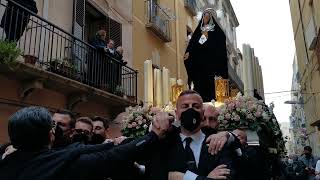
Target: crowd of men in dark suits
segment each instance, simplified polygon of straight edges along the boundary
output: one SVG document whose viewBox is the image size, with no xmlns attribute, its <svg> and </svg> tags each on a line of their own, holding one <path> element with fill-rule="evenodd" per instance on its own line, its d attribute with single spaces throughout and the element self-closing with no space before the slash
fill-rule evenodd
<svg viewBox="0 0 320 180">
<path fill-rule="evenodd" d="M 81 117 L 75 120 L 72 114 L 66 111 L 59 111 L 51 115 L 47 109 L 40 107 L 29 107 L 21 109 L 10 117 L 8 125 L 8 131 L 10 139 L 10 145 L 3 147 L 2 158 L 0 162 L 0 180 L 59 179 L 75 179 L 79 180 L 94 179 L 110 179 L 115 180 L 119 179 L 182 180 L 188 179 L 192 180 L 237 179 L 265 179 L 262 172 L 252 157 L 248 157 L 246 153 L 246 135 L 244 131 L 238 130 L 231 132 L 217 132 L 216 111 L 208 105 L 204 106 L 201 96 L 193 90 L 188 90 L 181 93 L 178 99 L 175 118 L 164 112 L 158 113 L 154 118 L 148 134 L 138 139 L 132 139 L 121 136 L 121 122 L 125 113 L 120 113 L 116 119 L 108 123 L 101 117 L 90 118 L 86 117 Z M 250 170 L 246 167 L 255 167 Z"/>
</svg>

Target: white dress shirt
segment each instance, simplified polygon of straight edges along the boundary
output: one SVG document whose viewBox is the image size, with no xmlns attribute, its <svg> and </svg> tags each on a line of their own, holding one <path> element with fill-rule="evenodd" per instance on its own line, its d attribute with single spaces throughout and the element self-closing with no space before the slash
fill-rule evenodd
<svg viewBox="0 0 320 180">
<path fill-rule="evenodd" d="M 190 147 L 193 152 L 195 158 L 196 164 L 198 167 L 200 156 L 201 150 L 204 139 L 205 141 L 205 136 L 200 129 L 198 132 L 190 136 L 186 136 L 181 133 L 180 132 L 181 141 L 183 142 L 183 146 L 185 149 L 186 143 L 185 139 L 188 137 L 191 137 L 192 139 L 191 144 L 190 142 Z"/>
<path fill-rule="evenodd" d="M 205 135 L 203 134 L 201 130 L 198 131 L 198 132 L 190 136 L 185 136 L 184 134 L 180 133 L 181 141 L 183 142 L 183 146 L 185 149 L 186 143 L 185 139 L 188 137 L 191 137 L 192 139 L 191 144 L 190 142 L 190 147 L 194 155 L 197 167 L 198 167 L 203 142 L 205 139 Z M 186 172 L 184 175 L 183 180 L 197 180 L 195 179 L 199 176 L 198 175 L 190 171 L 186 171 Z M 233 134 L 229 133 L 229 137 L 227 143 L 225 144 L 229 144 L 233 142 L 234 140 Z"/>
<path fill-rule="evenodd" d="M 186 143 L 185 139 L 188 137 L 191 137 L 192 139 L 191 144 L 190 142 L 190 147 L 194 155 L 197 167 L 198 167 L 200 157 L 203 141 L 205 140 L 205 136 L 200 129 L 198 132 L 190 136 L 186 136 L 181 133 L 180 134 L 181 140 L 183 144 L 184 149 L 186 145 Z M 199 176 L 194 173 L 190 171 L 187 171 L 184 176 L 183 179 L 184 180 L 194 180 Z"/>
</svg>

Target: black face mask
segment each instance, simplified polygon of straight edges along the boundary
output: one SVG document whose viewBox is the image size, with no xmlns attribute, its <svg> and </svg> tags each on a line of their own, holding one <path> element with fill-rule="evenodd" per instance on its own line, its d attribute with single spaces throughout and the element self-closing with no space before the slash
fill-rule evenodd
<svg viewBox="0 0 320 180">
<path fill-rule="evenodd" d="M 105 140 L 105 139 L 102 135 L 98 134 L 93 134 L 91 138 L 90 144 L 102 144 Z"/>
<path fill-rule="evenodd" d="M 70 140 L 69 136 L 65 135 L 63 132 L 62 128 L 60 126 L 56 126 L 55 131 L 55 139 L 53 143 L 53 147 L 52 145 L 53 148 L 58 148 L 66 146 L 69 144 L 70 144 Z"/>
<path fill-rule="evenodd" d="M 209 127 L 204 127 L 200 129 L 202 130 L 201 131 L 206 135 L 210 135 L 215 134 L 217 133 L 217 129 L 216 129 Z"/>
<path fill-rule="evenodd" d="M 183 127 L 190 132 L 192 132 L 200 126 L 201 120 L 200 113 L 192 108 L 189 108 L 189 109 L 181 113 L 181 117 L 180 118 L 181 122 L 181 126 Z"/>
<path fill-rule="evenodd" d="M 86 135 L 81 133 L 82 134 L 74 134 L 72 137 L 72 143 L 76 143 L 77 142 L 87 144 L 89 141 L 89 136 Z"/>
<path fill-rule="evenodd" d="M 311 157 L 311 154 L 309 153 L 305 153 L 305 157 L 308 159 L 312 158 Z"/>
</svg>

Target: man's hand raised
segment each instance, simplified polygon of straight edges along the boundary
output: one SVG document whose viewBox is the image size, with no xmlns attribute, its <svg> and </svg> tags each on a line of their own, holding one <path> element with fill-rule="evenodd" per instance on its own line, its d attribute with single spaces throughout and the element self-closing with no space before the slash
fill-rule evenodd
<svg viewBox="0 0 320 180">
<path fill-rule="evenodd" d="M 163 138 L 168 129 L 170 128 L 173 121 L 174 121 L 174 117 L 170 116 L 169 115 L 168 113 L 164 112 L 158 112 L 154 117 L 152 124 L 152 131 L 156 133 L 159 137 L 159 138 Z"/>
</svg>

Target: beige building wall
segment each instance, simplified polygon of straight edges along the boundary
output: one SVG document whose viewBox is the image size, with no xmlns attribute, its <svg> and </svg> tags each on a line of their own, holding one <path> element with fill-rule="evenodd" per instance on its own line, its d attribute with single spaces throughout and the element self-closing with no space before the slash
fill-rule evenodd
<svg viewBox="0 0 320 180">
<path fill-rule="evenodd" d="M 310 34 L 308 30 L 309 30 L 309 22 L 314 21 L 315 26 L 314 28 L 319 37 L 320 18 L 320 1 L 316 0 L 290 0 L 290 5 L 294 35 L 296 49 L 298 68 L 299 73 L 301 77 L 300 81 L 301 87 L 301 93 L 303 94 L 304 108 L 305 113 L 306 117 L 306 124 L 308 133 L 310 138 L 309 143 L 314 149 L 319 149 L 318 145 L 320 141 L 319 136 L 319 132 L 316 131 L 316 128 L 310 125 L 320 119 L 320 115 L 319 111 L 320 107 L 320 98 L 319 93 L 313 93 L 315 92 L 319 92 L 320 88 L 319 58 L 319 54 L 317 58 L 316 50 L 309 50 L 309 47 L 306 47 L 307 38 Z M 316 152 L 319 156 L 320 151 L 316 150 Z M 318 50 L 319 48 L 319 38 L 318 39 Z"/>
<path fill-rule="evenodd" d="M 143 100 L 144 92 L 144 73 L 143 69 L 144 65 L 144 61 L 148 59 L 153 60 L 153 54 L 159 54 L 160 60 L 159 65 L 161 70 L 163 66 L 164 67 L 168 68 L 170 72 L 170 77 L 181 79 L 185 82 L 187 82 L 187 77 L 183 61 L 183 57 L 185 52 L 187 37 L 187 25 L 192 25 L 192 30 L 196 29 L 196 19 L 188 12 L 184 6 L 184 0 L 159 0 L 158 4 L 163 7 L 170 8 L 172 13 L 176 18 L 170 22 L 171 30 L 171 35 L 172 41 L 167 43 L 162 40 L 155 34 L 149 30 L 146 26 L 146 8 L 145 1 L 141 0 L 137 0 L 133 5 L 133 67 L 138 70 L 138 100 Z M 157 65 L 157 62 L 153 63 Z"/>
<path fill-rule="evenodd" d="M 243 73 L 243 79 L 242 77 L 244 84 L 244 94 L 253 96 L 253 93 L 254 89 L 257 89 L 259 94 L 262 98 L 264 98 L 264 94 L 263 77 L 261 66 L 260 66 L 258 58 L 254 55 L 254 50 L 251 46 L 247 44 L 243 44 L 243 58 L 242 63 L 243 69 L 242 67 Z"/>
</svg>

